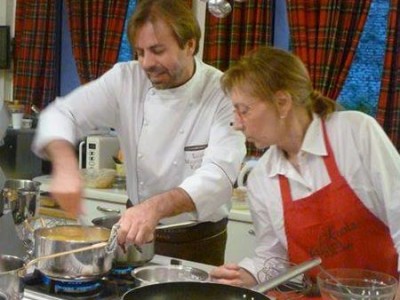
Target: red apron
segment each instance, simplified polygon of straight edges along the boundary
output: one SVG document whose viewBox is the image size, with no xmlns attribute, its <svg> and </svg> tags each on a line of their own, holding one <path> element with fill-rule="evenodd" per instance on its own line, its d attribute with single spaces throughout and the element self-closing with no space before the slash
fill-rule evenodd
<svg viewBox="0 0 400 300">
<path fill-rule="evenodd" d="M 398 256 L 387 226 L 371 213 L 363 204 L 339 172 L 329 141 L 324 122 L 322 124 L 324 139 L 328 155 L 323 159 L 331 180 L 331 183 L 309 196 L 296 201 L 292 200 L 289 183 L 286 177 L 279 175 L 279 180 L 283 203 L 284 223 L 288 246 L 288 257 L 291 262 L 299 263 L 316 256 L 321 256 L 323 268 L 338 268 L 343 267 L 368 269 L 383 272 L 398 277 L 397 265 L 398 261 Z M 310 274 L 314 280 L 319 271 L 316 267 Z"/>
</svg>

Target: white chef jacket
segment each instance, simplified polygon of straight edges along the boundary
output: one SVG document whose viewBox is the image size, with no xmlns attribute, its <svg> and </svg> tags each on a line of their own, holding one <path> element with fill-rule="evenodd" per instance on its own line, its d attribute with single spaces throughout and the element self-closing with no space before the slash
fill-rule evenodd
<svg viewBox="0 0 400 300">
<path fill-rule="evenodd" d="M 388 227 L 398 253 L 400 249 L 400 155 L 375 119 L 365 114 L 354 111 L 334 112 L 326 121 L 327 134 L 332 148 L 339 171 L 365 206 Z M 278 177 L 279 173 L 289 179 L 293 201 L 306 197 L 328 184 L 330 180 L 323 161 L 323 156 L 327 155 L 321 127 L 321 119 L 315 114 L 313 120 L 306 133 L 298 158 L 301 174 L 292 166 L 276 146 L 272 146 L 261 158 L 250 174 L 247 184 L 249 195 L 249 203 L 256 234 L 256 243 L 255 256 L 251 258 L 246 258 L 240 262 L 241 266 L 249 271 L 257 278 L 257 273 L 261 270 L 266 259 L 276 257 L 287 259 L 287 241 L 284 226 L 282 201 Z"/>
<path fill-rule="evenodd" d="M 92 130 L 99 127 L 110 127 L 116 130 L 125 159 L 128 195 L 131 201 L 136 204 L 156 194 L 164 192 L 178 186 L 182 188 L 190 195 L 196 206 L 196 213 L 186 213 L 163 221 L 174 222 L 195 219 L 202 221 L 217 221 L 228 215 L 233 184 L 237 176 L 246 151 L 243 134 L 234 130 L 230 125 L 233 119 L 233 107 L 230 101 L 221 90 L 219 80 L 223 73 L 195 58 L 196 70 L 192 78 L 182 86 L 173 89 L 159 90 L 154 88 L 137 61 L 119 63 L 98 79 L 78 88 L 65 97 L 57 99 L 41 113 L 38 130 L 33 143 L 33 151 L 43 157 L 42 148 L 52 140 L 58 138 L 65 139 L 75 144 Z"/>
</svg>

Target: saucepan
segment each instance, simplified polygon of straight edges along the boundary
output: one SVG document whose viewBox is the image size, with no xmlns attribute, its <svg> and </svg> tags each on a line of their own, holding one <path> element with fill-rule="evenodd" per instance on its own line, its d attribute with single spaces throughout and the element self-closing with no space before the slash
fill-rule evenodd
<svg viewBox="0 0 400 300">
<path fill-rule="evenodd" d="M 125 293 L 122 297 L 123 300 L 133 300 L 137 299 L 146 300 L 154 299 L 163 300 L 172 300 L 176 299 L 189 300 L 207 300 L 212 299 L 235 300 L 251 299 L 256 300 L 271 300 L 264 293 L 313 268 L 317 266 L 321 263 L 321 259 L 317 257 L 290 268 L 284 273 L 266 282 L 260 284 L 251 289 L 210 282 L 192 281 L 182 281 L 158 283 L 150 285 L 146 285 L 135 288 Z"/>
<path fill-rule="evenodd" d="M 93 226 L 69 225 L 62 225 L 49 228 L 39 228 L 34 231 L 34 256 L 36 257 L 37 269 L 50 278 L 66 281 L 72 280 L 77 281 L 89 281 L 100 277 L 110 271 L 111 269 L 116 247 L 116 230 Z M 49 257 L 46 259 L 40 259 L 44 257 Z M 32 262 L 27 263 L 32 265 Z"/>
<path fill-rule="evenodd" d="M 20 224 L 25 221 L 25 220 L 36 216 L 38 211 L 38 206 L 37 204 L 40 193 L 40 187 L 41 183 L 35 181 L 19 179 L 10 179 L 5 182 L 4 186 L 1 191 L 0 196 L 0 217 L 5 211 L 10 210 L 13 216 L 14 222 L 16 225 Z"/>
<path fill-rule="evenodd" d="M 150 241 L 139 247 L 135 245 L 128 245 L 124 250 L 121 246 L 117 247 L 114 262 L 115 266 L 135 266 L 133 267 L 141 266 L 153 259 L 154 255 L 154 241 Z M 93 219 L 92 222 L 94 225 L 104 227 L 109 229 L 113 227 L 113 225 L 117 223 L 121 217 L 121 215 L 108 215 L 110 216 L 101 217 Z M 188 221 L 180 223 L 164 225 L 158 225 L 155 229 L 170 229 L 181 228 L 191 226 L 198 224 L 196 221 Z"/>
<path fill-rule="evenodd" d="M 15 256 L 5 255 L 0 255 L 0 292 L 5 295 L 2 299 L 22 299 L 24 287 L 22 278 L 30 267 L 36 264 L 39 271 L 51 278 L 64 281 L 73 280 L 83 281 L 90 280 L 106 273 L 111 269 L 112 260 L 116 246 L 116 229 L 109 230 L 109 229 L 91 226 L 87 227 L 71 225 L 65 226 L 58 226 L 51 228 L 42 228 L 35 230 L 34 234 L 35 240 L 35 252 L 36 258 L 26 263 L 24 260 Z"/>
<path fill-rule="evenodd" d="M 22 299 L 23 295 L 24 287 L 22 278 L 20 277 L 20 273 L 25 267 L 24 261 L 20 258 L 15 256 L 7 255 L 0 255 L 0 299 Z"/>
</svg>

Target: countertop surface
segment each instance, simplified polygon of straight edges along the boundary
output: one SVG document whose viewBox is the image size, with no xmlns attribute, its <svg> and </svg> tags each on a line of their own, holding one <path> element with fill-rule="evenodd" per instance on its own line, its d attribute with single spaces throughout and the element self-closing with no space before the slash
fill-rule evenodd
<svg viewBox="0 0 400 300">
<path fill-rule="evenodd" d="M 115 203 L 125 205 L 128 198 L 125 190 L 117 189 L 109 188 L 111 189 L 104 189 L 84 188 L 84 197 L 86 198 Z M 230 212 L 229 219 L 232 220 L 251 223 L 251 217 L 250 213 L 248 209 L 236 209 L 233 207 Z M 51 178 L 48 174 L 43 176 L 35 177 L 33 180 L 37 181 L 42 183 L 41 188 L 42 191 L 48 191 Z"/>
</svg>

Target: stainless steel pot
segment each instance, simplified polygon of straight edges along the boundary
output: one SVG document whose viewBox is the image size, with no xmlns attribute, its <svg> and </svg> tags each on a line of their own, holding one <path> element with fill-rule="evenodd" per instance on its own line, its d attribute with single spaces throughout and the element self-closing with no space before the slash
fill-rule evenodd
<svg viewBox="0 0 400 300">
<path fill-rule="evenodd" d="M 110 253 L 106 251 L 105 247 L 65 255 L 58 257 L 38 261 L 37 268 L 43 273 L 51 278 L 66 281 L 74 280 L 75 281 L 89 281 L 100 277 L 111 270 L 114 253 Z M 35 230 L 34 235 L 34 257 L 40 257 L 50 255 L 56 253 L 68 251 L 94 245 L 100 242 L 107 242 L 110 236 L 110 229 L 92 226 L 67 225 L 49 228 L 40 228 Z"/>
<path fill-rule="evenodd" d="M 0 255 L 0 298 L 15 300 L 23 298 L 24 285 L 21 277 L 23 271 L 25 267 L 24 261 L 22 259 L 15 256 L 5 255 Z"/>
<path fill-rule="evenodd" d="M 134 245 L 127 246 L 125 250 L 120 246 L 118 246 L 115 252 L 114 265 L 123 267 L 124 266 L 141 266 L 153 259 L 154 255 L 154 240 L 138 247 Z M 109 229 L 111 229 L 113 225 L 117 223 L 121 216 L 119 215 L 112 215 L 93 219 L 92 222 L 94 225 L 103 227 Z"/>
<path fill-rule="evenodd" d="M 140 246 L 130 245 L 124 249 L 119 246 L 117 247 L 114 262 L 116 266 L 141 266 L 153 259 L 155 252 L 154 248 L 155 244 L 154 241 L 152 241 Z M 114 224 L 118 222 L 121 216 L 119 215 L 112 215 L 93 219 L 92 222 L 94 225 L 104 227 L 110 229 Z M 155 229 L 173 229 L 196 225 L 198 223 L 195 221 L 188 221 L 186 222 L 178 223 L 174 224 L 158 225 Z"/>
<path fill-rule="evenodd" d="M 200 269 L 182 265 L 175 265 L 161 266 L 155 265 L 157 266 L 147 266 L 135 268 L 131 273 L 132 277 L 134 277 L 139 286 L 145 285 L 165 282 L 186 281 L 205 281 L 209 279 L 209 274 L 205 271 Z"/>
<path fill-rule="evenodd" d="M 34 217 L 37 215 L 39 205 L 37 205 L 40 194 L 40 187 L 41 183 L 35 181 L 18 179 L 10 179 L 5 182 L 0 194 L 0 216 L 6 211 L 11 211 L 13 216 L 14 222 L 17 225 L 22 223 L 27 219 Z"/>
</svg>

